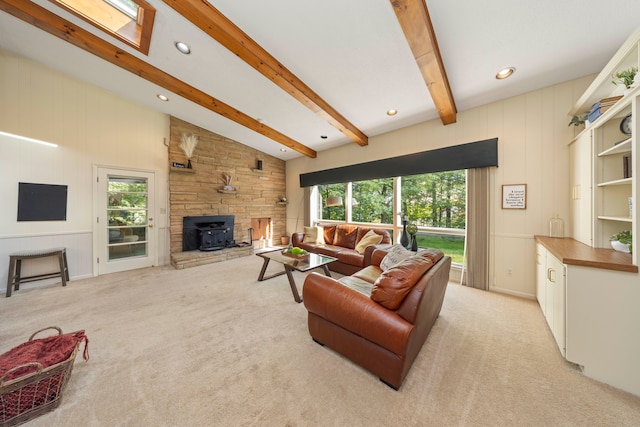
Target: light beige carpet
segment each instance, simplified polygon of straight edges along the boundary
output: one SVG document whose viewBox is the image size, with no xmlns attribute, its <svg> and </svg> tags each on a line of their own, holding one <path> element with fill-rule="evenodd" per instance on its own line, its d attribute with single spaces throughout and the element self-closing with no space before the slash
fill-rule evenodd
<svg viewBox="0 0 640 427">
<path fill-rule="evenodd" d="M 59 408 L 28 423 L 33 426 L 483 426 L 628 426 L 640 424 L 640 398 L 589 379 L 563 360 L 535 302 L 449 284 L 442 313 L 400 391 L 394 391 L 370 374 L 330 350 L 314 343 L 307 334 L 305 306 L 294 302 L 285 276 L 257 283 L 262 260 L 255 256 L 178 271 L 169 267 L 153 268 L 70 282 L 65 289 L 58 285 L 17 291 L 11 298 L 0 298 L 0 351 L 5 351 L 27 339 L 32 332 L 50 324 L 60 326 L 65 333 L 84 328 L 90 340 L 91 359 L 86 363 L 79 357 Z M 296 272 L 299 288 L 305 275 Z"/>
</svg>

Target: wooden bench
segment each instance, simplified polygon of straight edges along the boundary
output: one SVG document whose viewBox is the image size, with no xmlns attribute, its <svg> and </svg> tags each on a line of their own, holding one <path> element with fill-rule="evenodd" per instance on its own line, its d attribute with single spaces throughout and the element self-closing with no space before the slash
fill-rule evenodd
<svg viewBox="0 0 640 427">
<path fill-rule="evenodd" d="M 69 279 L 68 262 L 67 264 L 66 248 L 53 248 L 55 249 L 38 250 L 17 252 L 10 255 L 10 262 L 8 274 L 6 297 L 10 297 L 14 286 L 17 292 L 21 283 L 23 283 L 57 277 L 60 277 L 62 281 L 62 286 L 66 286 L 66 283 Z M 55 257 L 58 259 L 59 271 L 55 272 L 24 277 L 21 276 L 21 271 L 22 261 L 26 259 L 30 259 L 48 257 Z"/>
</svg>

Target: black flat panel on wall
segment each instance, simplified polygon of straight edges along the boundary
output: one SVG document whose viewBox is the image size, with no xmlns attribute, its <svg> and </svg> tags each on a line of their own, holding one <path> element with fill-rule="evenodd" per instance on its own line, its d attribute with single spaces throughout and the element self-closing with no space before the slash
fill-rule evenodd
<svg viewBox="0 0 640 427">
<path fill-rule="evenodd" d="M 19 182 L 17 221 L 66 221 L 67 205 L 67 185 L 62 185 L 40 184 Z"/>
<path fill-rule="evenodd" d="M 498 160 L 497 137 L 486 140 L 480 141 L 417 153 L 337 168 L 303 174 L 300 175 L 300 187 L 306 187 L 317 185 L 351 182 L 390 177 L 415 175 L 420 174 L 456 170 L 498 166 Z"/>
</svg>

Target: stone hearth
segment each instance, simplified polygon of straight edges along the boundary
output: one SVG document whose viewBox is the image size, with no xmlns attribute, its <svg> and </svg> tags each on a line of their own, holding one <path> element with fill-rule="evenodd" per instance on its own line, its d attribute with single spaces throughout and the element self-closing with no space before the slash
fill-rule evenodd
<svg viewBox="0 0 640 427">
<path fill-rule="evenodd" d="M 241 257 L 253 255 L 253 246 L 246 246 L 244 247 L 228 248 L 212 252 L 192 251 L 176 253 L 171 255 L 171 265 L 177 269 L 183 269 L 211 263 L 220 262 Z"/>
</svg>

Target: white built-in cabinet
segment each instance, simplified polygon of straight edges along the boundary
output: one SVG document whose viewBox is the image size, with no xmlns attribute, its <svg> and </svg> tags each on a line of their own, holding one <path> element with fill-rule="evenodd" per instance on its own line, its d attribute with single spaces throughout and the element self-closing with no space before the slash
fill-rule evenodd
<svg viewBox="0 0 640 427">
<path fill-rule="evenodd" d="M 537 297 L 550 330 L 562 355 L 565 356 L 565 321 L 566 317 L 565 308 L 566 276 L 565 267 L 553 254 L 546 250 L 544 246 L 539 243 L 537 245 Z"/>
<path fill-rule="evenodd" d="M 622 46 L 571 109 L 568 116 L 586 114 L 595 103 L 605 99 L 619 96 L 618 100 L 571 141 L 569 145 L 569 170 L 571 203 L 570 238 L 556 238 L 536 236 L 537 289 L 536 295 L 545 318 L 562 354 L 569 361 L 579 365 L 585 375 L 640 396 L 640 276 L 638 272 L 638 226 L 640 219 L 638 205 L 640 190 L 636 176 L 640 173 L 638 147 L 640 140 L 640 77 L 636 77 L 637 86 L 627 91 L 611 83 L 613 74 L 633 66 L 640 67 L 640 28 Z M 610 237 L 621 230 L 633 230 L 632 255 L 611 250 Z M 625 133 L 621 127 L 622 120 L 630 116 L 630 127 Z M 626 177 L 623 158 L 627 157 L 631 173 Z M 629 209 L 629 199 L 633 201 L 633 210 Z"/>
<path fill-rule="evenodd" d="M 570 169 L 572 205 L 572 238 L 596 248 L 610 248 L 610 237 L 620 231 L 630 229 L 635 237 L 639 220 L 638 209 L 630 209 L 630 199 L 634 205 L 638 199 L 638 188 L 636 176 L 638 171 L 638 140 L 640 133 L 640 77 L 635 78 L 639 85 L 625 92 L 624 87 L 612 84 L 612 75 L 634 66 L 640 66 L 640 28 L 627 40 L 579 99 L 570 111 L 569 115 L 579 115 L 587 113 L 595 103 L 607 98 L 619 96 L 619 100 L 592 123 L 588 123 L 585 129 L 570 144 Z M 621 126 L 622 121 L 631 114 L 631 134 L 623 133 Z M 632 263 L 638 265 L 638 251 L 640 247 L 634 238 Z M 624 157 L 628 157 L 628 163 L 632 176 L 625 176 Z"/>
</svg>

